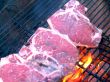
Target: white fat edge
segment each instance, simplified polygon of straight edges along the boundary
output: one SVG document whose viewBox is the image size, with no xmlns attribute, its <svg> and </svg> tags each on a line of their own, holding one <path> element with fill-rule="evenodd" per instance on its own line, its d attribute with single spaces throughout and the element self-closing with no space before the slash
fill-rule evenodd
<svg viewBox="0 0 110 82">
<path fill-rule="evenodd" d="M 101 35 L 102 35 L 102 31 L 103 33 L 102 29 L 96 27 L 96 28 Z"/>
<path fill-rule="evenodd" d="M 87 13 L 88 9 L 87 7 L 83 7 L 86 9 L 84 9 Z"/>
<path fill-rule="evenodd" d="M 76 6 L 80 5 L 79 1 L 76 0 L 75 3 Z"/>
<path fill-rule="evenodd" d="M 75 43 L 71 41 L 69 37 L 67 36 L 69 35 L 64 34 L 60 34 L 57 30 L 53 30 L 52 34 L 57 34 L 64 39 L 68 41 L 66 42 L 68 42 L 74 46 L 75 47 L 76 47 Z"/>
<path fill-rule="evenodd" d="M 15 54 L 15 55 L 19 60 L 21 63 L 16 63 L 18 64 L 25 63 L 27 61 L 25 60 L 21 57 L 20 58 L 19 54 Z"/>
<path fill-rule="evenodd" d="M 23 58 L 20 57 L 19 54 L 12 54 L 4 58 L 1 58 L 1 60 L 0 60 L 0 67 L 2 67 L 3 65 L 10 64 L 11 63 L 9 59 L 12 58 L 12 56 L 14 56 L 18 58 L 19 61 L 16 62 L 15 64 L 22 64 L 20 62 L 24 63 L 26 61 Z M 19 61 L 20 61 L 20 62 Z"/>
<path fill-rule="evenodd" d="M 54 71 L 52 73 L 48 74 L 47 73 L 47 77 L 51 77 L 54 73 L 62 73 L 62 70 L 58 70 Z"/>
<path fill-rule="evenodd" d="M 103 32 L 103 30 L 95 26 L 94 28 L 92 24 L 92 23 L 88 23 L 92 26 L 91 27 L 96 29 L 97 30 L 97 34 L 98 32 L 101 36 Z"/>
<path fill-rule="evenodd" d="M 32 42 L 31 44 L 35 44 L 35 38 L 36 38 L 34 34 L 33 33 Z"/>
<path fill-rule="evenodd" d="M 62 38 L 64 39 L 75 47 L 77 46 L 75 45 L 76 43 L 71 41 L 68 36 L 69 35 L 63 34 L 62 34 L 55 29 L 47 29 L 42 27 L 38 28 L 45 31 L 48 31 L 52 33 L 53 34 L 58 35 Z"/>
<path fill-rule="evenodd" d="M 101 38 L 101 35 L 98 33 L 94 33 L 96 34 L 91 36 L 93 42 L 96 38 Z M 100 41 L 101 40 L 97 41 L 99 44 Z"/>
<path fill-rule="evenodd" d="M 79 15 L 80 16 L 87 20 L 89 22 L 90 22 L 89 18 L 80 12 L 78 10 L 77 12 Z"/>
<path fill-rule="evenodd" d="M 35 68 L 32 69 L 37 72 L 43 76 L 45 76 L 45 74 L 40 71 L 39 71 Z"/>
<path fill-rule="evenodd" d="M 47 18 L 47 21 L 49 25 L 50 28 L 53 29 L 55 28 L 52 23 L 51 18 L 51 16 L 48 20 Z"/>
<path fill-rule="evenodd" d="M 5 57 L 1 58 L 0 62 L 0 66 L 2 66 L 6 64 L 9 64 L 10 62 L 10 60 L 9 59 L 13 57 L 11 56 L 15 54 L 11 54 Z"/>
<path fill-rule="evenodd" d="M 1 58 L 0 63 L 0 67 L 4 66 L 5 65 L 10 63 L 9 59 L 8 61 L 7 58 Z"/>
<path fill-rule="evenodd" d="M 0 82 L 4 82 L 2 78 L 0 76 Z"/>
<path fill-rule="evenodd" d="M 101 39 L 97 42 L 99 43 L 101 40 L 102 36 L 101 36 L 103 31 L 100 29 L 96 27 L 95 28 L 99 31 L 97 32 L 93 35 L 91 35 L 92 41 L 94 41 L 97 37 Z"/>
</svg>

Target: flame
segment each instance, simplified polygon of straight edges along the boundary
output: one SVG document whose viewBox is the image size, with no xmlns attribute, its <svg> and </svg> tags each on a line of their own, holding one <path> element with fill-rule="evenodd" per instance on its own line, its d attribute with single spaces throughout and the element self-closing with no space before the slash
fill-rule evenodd
<svg viewBox="0 0 110 82">
<path fill-rule="evenodd" d="M 62 82 L 81 82 L 82 78 L 83 80 L 84 75 L 81 74 L 84 72 L 84 69 L 79 67 L 77 64 L 75 67 L 75 71 L 72 73 L 71 73 L 64 77 Z M 90 65 L 92 61 L 92 57 L 91 53 L 88 53 L 87 55 L 83 57 L 79 63 L 79 65 L 81 65 L 85 68 L 86 68 Z M 82 53 L 81 54 L 82 56 Z"/>
<path fill-rule="evenodd" d="M 90 65 L 92 61 L 92 57 L 91 53 L 88 53 L 88 55 L 83 57 L 82 59 L 82 63 L 84 63 L 83 67 L 86 68 Z M 80 64 L 80 63 L 79 62 L 79 64 Z"/>
</svg>

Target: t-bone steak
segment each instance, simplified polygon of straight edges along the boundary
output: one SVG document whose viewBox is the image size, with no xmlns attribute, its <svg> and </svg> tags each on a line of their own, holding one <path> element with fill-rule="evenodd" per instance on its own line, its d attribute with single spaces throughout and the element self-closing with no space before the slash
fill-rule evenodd
<svg viewBox="0 0 110 82">
<path fill-rule="evenodd" d="M 40 82 L 59 82 L 64 75 L 68 74 L 68 73 L 73 71 L 74 69 L 75 64 L 78 59 L 78 51 L 76 47 L 66 35 L 63 35 L 61 34 L 57 31 L 49 29 L 43 28 L 39 28 L 28 41 L 26 45 L 23 45 L 23 46 L 20 50 L 18 54 L 13 54 L 8 56 L 4 58 L 1 58 L 0 67 L 0 80 L 4 82 Z"/>
<path fill-rule="evenodd" d="M 71 0 L 66 4 L 65 5 L 65 9 L 61 9 L 59 10 L 48 19 L 48 22 L 50 26 L 50 28 L 58 30 L 60 33 L 68 35 L 71 40 L 76 44 L 76 46 L 94 47 L 97 47 L 99 43 L 101 40 L 101 38 L 102 30 L 98 29 L 95 25 L 92 24 L 85 14 L 85 13 L 87 10 L 87 8 L 82 5 L 76 0 Z"/>
</svg>

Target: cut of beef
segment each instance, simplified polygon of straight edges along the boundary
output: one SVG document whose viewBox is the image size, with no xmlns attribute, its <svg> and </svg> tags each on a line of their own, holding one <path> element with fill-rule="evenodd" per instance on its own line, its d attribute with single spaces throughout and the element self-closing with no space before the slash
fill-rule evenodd
<svg viewBox="0 0 110 82">
<path fill-rule="evenodd" d="M 74 0 L 70 0 L 66 5 L 65 3 L 65 8 L 64 10 L 62 9 L 59 10 L 48 19 L 48 22 L 50 26 L 50 28 L 58 30 L 60 33 L 68 35 L 71 40 L 78 46 L 94 47 L 98 46 L 99 42 L 100 42 L 101 38 L 102 31 L 92 24 L 91 24 L 89 19 L 86 17 L 85 12 L 86 10 L 87 12 L 87 8 L 80 4 L 78 1 Z"/>
<path fill-rule="evenodd" d="M 57 61 L 57 63 L 58 61 L 60 65 L 62 65 L 65 70 L 66 71 L 62 71 L 67 74 L 66 70 L 67 71 L 72 71 L 73 68 L 76 61 L 77 61 L 78 55 L 78 51 L 75 45 L 71 42 L 66 35 L 63 35 L 54 30 L 42 28 L 39 28 L 32 37 L 30 41 L 29 39 L 29 41 L 31 45 L 28 46 L 28 48 L 30 48 L 32 50 L 33 54 L 37 53 L 36 50 L 41 51 L 39 52 L 43 52 L 43 55 L 47 54 L 52 57 L 53 57 L 53 59 Z"/>
<path fill-rule="evenodd" d="M 74 68 L 75 64 L 78 59 L 78 51 L 76 47 L 66 35 L 63 35 L 56 31 L 50 29 L 40 28 L 39 28 L 28 41 L 29 45 L 23 45 L 23 46 L 20 50 L 18 54 L 13 54 L 8 56 L 4 58 L 1 58 L 0 65 L 0 80 L 4 82 L 40 82 L 59 82 L 63 76 L 74 70 Z"/>
</svg>

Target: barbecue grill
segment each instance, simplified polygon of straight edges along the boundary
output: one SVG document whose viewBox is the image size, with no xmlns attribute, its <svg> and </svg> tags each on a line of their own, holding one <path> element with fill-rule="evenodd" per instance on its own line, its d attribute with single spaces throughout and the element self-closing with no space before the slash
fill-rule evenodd
<svg viewBox="0 0 110 82">
<path fill-rule="evenodd" d="M 48 27 L 48 23 L 46 21 L 48 18 L 50 16 L 58 10 L 58 9 L 63 8 L 63 5 L 69 0 L 59 0 L 59 2 L 56 0 L 15 0 L 0 0 L 1 1 L 0 6 L 0 58 L 6 56 L 11 53 L 16 53 L 20 49 L 23 44 L 27 44 L 26 42 L 29 38 L 35 31 L 39 26 L 43 26 L 46 28 Z M 81 48 L 79 46 L 80 52 L 80 53 L 84 52 L 84 54 L 80 59 L 79 61 L 87 54 L 90 52 L 93 56 L 92 62 L 89 66 L 88 68 L 84 68 L 83 65 L 80 65 L 79 62 L 76 63 L 77 65 L 83 69 L 84 69 L 84 72 L 81 74 L 84 74 L 84 78 L 83 78 L 82 82 L 110 82 L 110 0 L 79 0 L 80 2 L 88 8 L 88 10 L 86 13 L 92 23 L 96 25 L 97 27 L 102 29 L 103 31 L 102 40 L 97 48 L 91 49 L 93 48 L 86 49 L 85 47 Z M 97 71 L 93 71 L 97 68 L 98 67 Z"/>
</svg>

